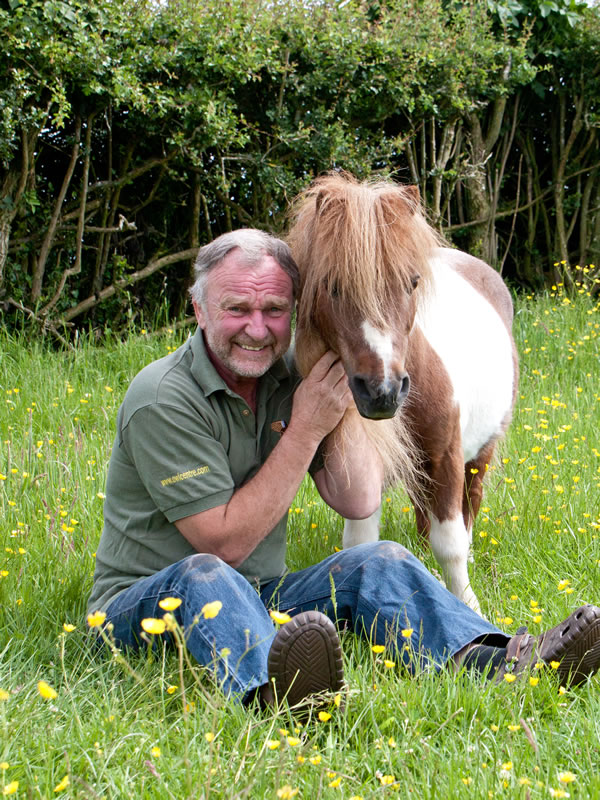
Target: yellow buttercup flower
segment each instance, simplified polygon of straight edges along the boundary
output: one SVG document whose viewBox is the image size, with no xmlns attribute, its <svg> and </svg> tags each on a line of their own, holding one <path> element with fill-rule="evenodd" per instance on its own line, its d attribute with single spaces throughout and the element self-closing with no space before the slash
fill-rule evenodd
<svg viewBox="0 0 600 800">
<path fill-rule="evenodd" d="M 577 779 L 576 778 L 575 774 L 569 771 L 568 771 L 558 773 L 558 780 L 563 783 L 567 784 L 573 782 Z"/>
<path fill-rule="evenodd" d="M 7 700 L 9 699 L 10 695 L 8 692 L 2 689 L 0 689 L 0 701 Z"/>
<path fill-rule="evenodd" d="M 4 786 L 3 793 L 4 796 L 8 796 L 13 794 L 17 792 L 19 785 L 19 781 L 12 781 Z"/>
<path fill-rule="evenodd" d="M 76 626 L 72 624 L 68 623 L 64 623 L 63 626 L 63 630 L 68 633 L 73 632 L 76 628 Z"/>
<path fill-rule="evenodd" d="M 160 758 L 161 756 L 161 751 L 160 747 L 156 746 L 155 746 L 151 748 L 151 755 L 155 758 Z"/>
<path fill-rule="evenodd" d="M 209 743 L 210 743 L 215 739 L 215 735 L 214 733 L 209 731 L 204 734 L 205 740 Z"/>
<path fill-rule="evenodd" d="M 106 618 L 106 613 L 102 611 L 98 611 L 88 614 L 87 618 L 87 622 L 90 628 L 97 627 L 103 624 Z"/>
<path fill-rule="evenodd" d="M 514 674 L 510 673 L 505 673 L 504 675 L 504 679 L 507 683 L 511 683 L 515 681 L 516 680 L 516 676 Z"/>
<path fill-rule="evenodd" d="M 531 676 L 529 679 L 529 684 L 533 687 L 537 686 L 539 682 L 539 679 L 540 678 Z"/>
<path fill-rule="evenodd" d="M 202 616 L 206 619 L 214 618 L 218 615 L 222 608 L 222 602 L 217 600 L 216 601 L 210 602 L 204 605 L 201 611 Z"/>
<path fill-rule="evenodd" d="M 165 632 L 166 628 L 166 624 L 164 620 L 157 619 L 153 618 L 146 618 L 141 620 L 141 626 L 145 632 L 151 634 L 155 635 L 159 635 Z"/>
<path fill-rule="evenodd" d="M 70 785 L 69 775 L 67 773 L 59 783 L 55 786 L 53 791 L 56 793 L 63 791 Z"/>
<path fill-rule="evenodd" d="M 277 797 L 281 800 L 289 800 L 293 797 L 299 792 L 298 788 L 293 788 L 289 785 L 284 785 L 277 790 Z"/>
<path fill-rule="evenodd" d="M 172 611 L 176 609 L 181 605 L 182 601 L 180 598 L 168 597 L 161 600 L 158 605 L 165 611 Z"/>
<path fill-rule="evenodd" d="M 413 632 L 413 628 L 406 628 L 401 631 L 401 633 L 402 637 L 408 639 L 412 636 Z"/>
<path fill-rule="evenodd" d="M 379 654 L 384 652 L 385 650 L 385 646 L 381 645 L 373 645 L 371 648 L 374 653 Z"/>
<path fill-rule="evenodd" d="M 330 720 L 332 715 L 329 713 L 324 711 L 320 711 L 318 714 L 318 720 L 322 722 L 326 722 Z"/>
<path fill-rule="evenodd" d="M 37 686 L 39 694 L 45 699 L 51 700 L 57 698 L 58 694 L 47 682 L 42 680 L 38 682 Z"/>
<path fill-rule="evenodd" d="M 291 621 L 292 617 L 286 613 L 281 612 L 274 610 L 269 611 L 270 616 L 275 623 L 280 624 L 284 624 Z"/>
</svg>

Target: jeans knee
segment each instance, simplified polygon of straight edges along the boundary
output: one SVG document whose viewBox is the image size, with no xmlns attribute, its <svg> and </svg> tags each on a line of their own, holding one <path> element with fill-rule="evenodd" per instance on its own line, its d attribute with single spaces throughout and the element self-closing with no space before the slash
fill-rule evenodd
<svg viewBox="0 0 600 800">
<path fill-rule="evenodd" d="M 411 553 L 402 545 L 394 541 L 384 540 L 380 541 L 367 543 L 349 549 L 348 553 L 356 550 L 358 555 L 360 550 L 360 556 L 367 559 L 377 558 L 381 558 L 393 561 L 403 560 L 411 556 Z"/>
<path fill-rule="evenodd" d="M 222 559 L 212 554 L 198 553 L 187 557 L 180 563 L 180 579 L 197 580 L 203 580 L 207 582 L 211 582 L 217 579 L 219 574 L 232 569 Z"/>
<path fill-rule="evenodd" d="M 373 553 L 375 556 L 393 560 L 404 560 L 411 556 L 411 552 L 402 545 L 397 542 L 388 540 L 384 540 L 373 543 Z"/>
</svg>

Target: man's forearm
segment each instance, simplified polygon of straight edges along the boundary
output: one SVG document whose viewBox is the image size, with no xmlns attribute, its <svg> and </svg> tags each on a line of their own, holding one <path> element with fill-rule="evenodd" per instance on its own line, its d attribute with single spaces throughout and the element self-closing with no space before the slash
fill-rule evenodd
<svg viewBox="0 0 600 800">
<path fill-rule="evenodd" d="M 198 552 L 212 552 L 234 567 L 239 566 L 276 525 L 289 508 L 314 456 L 319 442 L 295 430 L 291 424 L 259 471 L 244 485 L 236 490 L 227 504 L 181 520 L 175 525 Z"/>
</svg>

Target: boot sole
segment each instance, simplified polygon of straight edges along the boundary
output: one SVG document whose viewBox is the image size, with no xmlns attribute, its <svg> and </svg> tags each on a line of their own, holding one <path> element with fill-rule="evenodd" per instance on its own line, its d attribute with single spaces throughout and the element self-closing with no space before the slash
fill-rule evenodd
<svg viewBox="0 0 600 800">
<path fill-rule="evenodd" d="M 571 685 L 577 685 L 583 683 L 589 675 L 593 674 L 600 666 L 600 617 L 589 623 L 586 630 L 574 632 L 572 641 L 565 641 L 563 654 L 559 657 L 560 665 L 558 670 L 561 681 Z M 562 634 L 566 638 L 570 635 L 568 630 Z M 575 611 L 574 622 L 578 619 Z"/>
<path fill-rule="evenodd" d="M 335 627 L 329 618 L 317 611 L 308 611 L 298 614 L 280 628 L 272 644 L 268 658 L 268 670 L 270 682 L 274 686 L 277 700 L 279 703 L 285 698 L 290 706 L 296 706 L 310 697 L 328 692 L 337 692 L 343 687 L 343 667 L 341 647 Z"/>
</svg>

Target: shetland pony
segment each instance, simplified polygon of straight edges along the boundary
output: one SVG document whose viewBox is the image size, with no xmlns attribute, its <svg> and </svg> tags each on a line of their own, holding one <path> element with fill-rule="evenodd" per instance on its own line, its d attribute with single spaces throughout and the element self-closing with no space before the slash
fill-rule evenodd
<svg viewBox="0 0 600 800">
<path fill-rule="evenodd" d="M 480 260 L 448 247 L 426 221 L 416 188 L 387 181 L 360 182 L 348 174 L 331 173 L 318 179 L 293 202 L 288 240 L 302 276 L 296 330 L 296 360 L 304 376 L 328 348 L 340 354 L 356 404 L 347 414 L 360 414 L 370 440 L 381 456 L 387 485 L 403 482 L 414 505 L 418 530 L 428 538 L 449 589 L 480 614 L 478 601 L 470 586 L 467 567 L 474 520 L 481 504 L 483 478 L 497 442 L 510 421 L 517 389 L 518 363 L 511 331 L 513 312 L 511 297 L 499 274 Z M 343 546 L 377 540 L 380 509 L 370 519 L 345 521 Z M 344 418 L 334 433 L 336 444 L 344 448 Z"/>
</svg>

